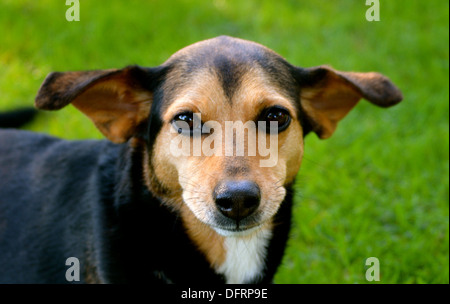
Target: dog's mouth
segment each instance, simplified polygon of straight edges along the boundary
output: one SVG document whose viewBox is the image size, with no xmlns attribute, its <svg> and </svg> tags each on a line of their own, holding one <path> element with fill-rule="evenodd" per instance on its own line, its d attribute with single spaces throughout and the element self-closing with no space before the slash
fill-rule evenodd
<svg viewBox="0 0 450 304">
<path fill-rule="evenodd" d="M 246 236 L 251 234 L 259 230 L 260 230 L 263 225 L 262 224 L 258 224 L 258 225 L 249 226 L 245 227 L 234 228 L 224 227 L 212 226 L 213 229 L 219 234 L 226 237 L 233 236 Z"/>
<path fill-rule="evenodd" d="M 239 221 L 233 220 L 225 217 L 219 212 L 214 212 L 214 215 L 210 217 L 207 224 L 219 234 L 223 236 L 245 236 L 257 231 L 263 227 L 264 223 L 261 218 L 261 214 L 258 212 L 250 216 Z"/>
<path fill-rule="evenodd" d="M 216 187 L 212 197 L 198 195 L 206 192 L 196 189 L 191 191 L 187 190 L 183 191 L 183 200 L 195 217 L 220 235 L 225 236 L 247 236 L 264 228 L 270 223 L 273 216 L 275 215 L 280 204 L 275 201 L 271 195 L 272 200 L 268 200 L 262 194 L 256 183 L 247 181 L 240 181 L 236 182 L 229 182 L 224 185 L 219 183 L 220 187 Z"/>
</svg>

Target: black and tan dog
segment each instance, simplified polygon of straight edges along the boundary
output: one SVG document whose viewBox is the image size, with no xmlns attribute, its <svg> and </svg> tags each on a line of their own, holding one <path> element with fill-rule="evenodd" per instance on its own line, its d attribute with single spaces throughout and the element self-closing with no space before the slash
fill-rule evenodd
<svg viewBox="0 0 450 304">
<path fill-rule="evenodd" d="M 92 283 L 151 282 L 266 283 L 271 281 L 282 259 L 290 228 L 292 201 L 291 187 L 300 167 L 303 153 L 303 137 L 313 131 L 322 139 L 331 136 L 340 120 L 363 98 L 381 107 L 391 106 L 403 99 L 400 91 L 385 77 L 377 73 L 340 72 L 324 66 L 306 69 L 293 66 L 274 52 L 259 44 L 230 37 L 219 37 L 191 45 L 179 51 L 160 66 L 152 68 L 133 66 L 118 70 L 52 73 L 46 78 L 36 97 L 37 109 L 58 110 L 71 103 L 88 117 L 110 141 L 66 141 L 43 135 L 9 129 L 0 130 L 0 283 L 66 283 L 66 258 L 75 257 L 80 261 L 81 282 Z M 262 167 L 259 161 L 266 156 L 208 156 L 180 155 L 176 157 L 169 152 L 172 139 L 181 135 L 174 131 L 182 121 L 192 128 L 194 119 L 193 113 L 201 113 L 202 123 L 213 121 L 223 124 L 227 121 L 277 122 L 278 141 L 276 166 Z M 192 133 L 183 133 L 189 140 L 193 140 Z"/>
</svg>

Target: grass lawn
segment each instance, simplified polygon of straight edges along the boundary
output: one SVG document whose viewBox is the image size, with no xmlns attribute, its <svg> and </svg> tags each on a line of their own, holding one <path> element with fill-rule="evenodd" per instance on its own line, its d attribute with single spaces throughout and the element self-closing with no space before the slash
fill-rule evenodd
<svg viewBox="0 0 450 304">
<path fill-rule="evenodd" d="M 41 1 L 1 0 L 0 8 L 0 110 L 33 104 L 34 96 L 47 73 L 54 71 L 117 68 L 132 64 L 151 66 L 159 65 L 178 49 L 197 41 L 224 34 L 260 42 L 276 51 L 292 63 L 304 67 L 328 64 L 340 70 L 378 71 L 390 77 L 402 90 L 405 97 L 402 103 L 388 110 L 377 108 L 363 100 L 342 122 L 333 137 L 323 141 L 313 135 L 307 136 L 304 161 L 296 183 L 294 226 L 284 261 L 276 276 L 275 283 L 365 283 L 366 262 L 367 257 L 376 257 L 380 260 L 381 283 L 449 283 L 449 0 L 421 1 L 380 0 L 380 22 L 367 22 L 365 1 L 334 0 L 302 1 L 291 0 L 267 1 L 190 0 L 168 1 L 81 1 L 80 22 L 67 22 L 65 1 Z M 59 112 L 45 113 L 28 127 L 33 130 L 71 139 L 103 138 L 90 121 L 71 106 Z"/>
</svg>

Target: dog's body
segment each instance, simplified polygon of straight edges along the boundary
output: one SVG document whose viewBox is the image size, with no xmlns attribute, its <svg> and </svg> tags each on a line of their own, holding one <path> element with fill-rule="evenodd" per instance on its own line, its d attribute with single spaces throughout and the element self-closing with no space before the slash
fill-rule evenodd
<svg viewBox="0 0 450 304">
<path fill-rule="evenodd" d="M 66 141 L 30 132 L 13 130 L 0 130 L 0 194 L 0 228 L 2 232 L 0 242 L 0 283 L 67 283 L 65 275 L 70 265 L 66 265 L 66 258 L 75 257 L 80 260 L 81 282 L 98 282 L 113 283 L 158 281 L 162 282 L 217 283 L 224 282 L 223 276 L 215 273 L 187 235 L 179 217 L 157 197 L 152 195 L 142 181 L 142 156 L 126 144 L 117 145 L 107 141 Z M 284 211 L 279 213 L 281 226 L 277 227 L 266 269 L 261 269 L 265 283 L 270 281 L 281 259 L 289 227 L 291 198 L 287 197 Z M 245 250 L 240 258 L 245 259 Z"/>
<path fill-rule="evenodd" d="M 66 283 L 67 259 L 74 256 L 80 263 L 81 282 L 120 283 L 124 282 L 207 283 L 270 283 L 283 256 L 291 224 L 292 185 L 301 163 L 303 136 L 314 130 L 322 139 L 330 136 L 339 120 L 363 97 L 380 106 L 389 106 L 401 101 L 401 94 L 386 78 L 378 74 L 342 73 L 329 68 L 301 69 L 290 65 L 273 52 L 257 44 L 228 37 L 219 37 L 183 49 L 158 68 L 129 67 L 122 70 L 58 73 L 49 74 L 35 101 L 38 108 L 57 109 L 71 103 L 92 119 L 98 128 L 112 141 L 67 141 L 22 131 L 0 129 L 0 283 Z M 267 169 L 256 164 L 263 156 L 183 156 L 175 157 L 168 152 L 171 140 L 176 136 L 169 131 L 181 121 L 193 121 L 187 115 L 197 111 L 208 120 L 223 121 L 277 120 L 279 128 L 278 163 Z"/>
</svg>

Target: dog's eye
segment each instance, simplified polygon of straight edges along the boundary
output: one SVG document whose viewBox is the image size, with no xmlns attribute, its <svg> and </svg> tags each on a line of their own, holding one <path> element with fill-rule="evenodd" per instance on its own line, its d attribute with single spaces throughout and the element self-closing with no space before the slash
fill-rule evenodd
<svg viewBox="0 0 450 304">
<path fill-rule="evenodd" d="M 179 134 L 183 133 L 192 135 L 194 134 L 194 130 L 199 130 L 201 133 L 202 124 L 200 118 L 195 114 L 191 112 L 185 112 L 178 114 L 173 118 L 172 123 L 172 124 Z"/>
<path fill-rule="evenodd" d="M 264 111 L 263 112 L 258 120 L 259 121 L 267 122 L 266 123 L 265 127 L 268 134 L 271 130 L 270 129 L 271 125 L 270 122 L 277 122 L 278 133 L 279 132 L 283 131 L 289 126 L 291 119 L 291 117 L 288 110 L 282 107 L 276 106 L 269 108 Z"/>
</svg>

